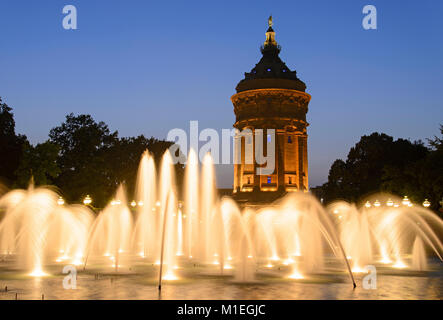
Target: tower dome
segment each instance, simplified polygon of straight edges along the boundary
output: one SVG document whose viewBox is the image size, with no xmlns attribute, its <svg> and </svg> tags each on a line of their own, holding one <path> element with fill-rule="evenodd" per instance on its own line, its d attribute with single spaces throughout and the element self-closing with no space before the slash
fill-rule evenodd
<svg viewBox="0 0 443 320">
<path fill-rule="evenodd" d="M 275 39 L 275 33 L 272 27 L 272 17 L 269 17 L 269 27 L 266 33 L 266 40 L 260 49 L 263 57 L 260 60 L 251 71 L 245 73 L 245 78 L 238 83 L 236 90 L 238 92 L 249 90 L 265 88 L 273 88 L 292 89 L 304 92 L 307 89 L 305 83 L 298 78 L 295 70 L 291 71 L 281 59 L 279 55 L 281 48 Z"/>
</svg>

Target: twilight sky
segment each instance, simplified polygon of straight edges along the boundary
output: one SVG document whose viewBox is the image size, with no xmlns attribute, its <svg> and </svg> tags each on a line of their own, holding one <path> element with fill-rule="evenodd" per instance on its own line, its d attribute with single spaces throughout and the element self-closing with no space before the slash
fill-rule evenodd
<svg viewBox="0 0 443 320">
<path fill-rule="evenodd" d="M 329 166 L 338 158 L 345 158 L 349 149 L 364 135 L 375 131 L 384 132 L 397 138 L 424 139 L 436 135 L 443 118 L 443 1 L 434 0 L 412 1 L 363 1 L 357 0 L 325 1 L 229 1 L 105 1 L 71 0 L 41 1 L 1 0 L 0 5 L 0 97 L 14 109 L 17 133 L 26 134 L 33 143 L 46 141 L 50 129 L 60 124 L 68 113 L 89 113 L 98 121 L 104 121 L 122 136 L 144 135 L 165 138 L 170 129 L 182 128 L 188 131 L 190 120 L 199 120 L 199 128 L 231 128 L 234 121 L 233 108 L 230 99 L 238 82 L 260 59 L 259 47 L 264 41 L 268 15 L 273 14 L 277 41 L 282 47 L 281 57 L 307 85 L 307 92 L 312 95 L 308 115 L 309 178 L 311 187 L 326 182 Z M 78 12 L 78 30 L 62 29 L 62 8 L 68 4 L 76 5 Z M 378 30 L 362 29 L 362 7 L 367 4 L 375 5 L 378 13 Z M 218 167 L 217 177 L 219 187 L 232 186 L 232 167 Z"/>
</svg>

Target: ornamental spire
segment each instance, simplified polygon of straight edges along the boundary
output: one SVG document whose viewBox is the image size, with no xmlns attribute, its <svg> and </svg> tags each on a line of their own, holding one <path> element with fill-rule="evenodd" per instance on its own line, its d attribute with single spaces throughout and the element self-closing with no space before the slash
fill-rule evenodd
<svg viewBox="0 0 443 320">
<path fill-rule="evenodd" d="M 269 27 L 266 33 L 266 41 L 264 42 L 264 46 L 276 46 L 278 45 L 276 41 L 275 40 L 275 33 L 273 29 L 272 28 L 273 24 L 273 20 L 272 15 L 268 18 L 268 25 Z"/>
</svg>

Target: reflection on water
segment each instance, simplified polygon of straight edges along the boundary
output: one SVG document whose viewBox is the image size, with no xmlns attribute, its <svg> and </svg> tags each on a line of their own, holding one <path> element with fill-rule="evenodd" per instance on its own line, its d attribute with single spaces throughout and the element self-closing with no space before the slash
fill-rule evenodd
<svg viewBox="0 0 443 320">
<path fill-rule="evenodd" d="M 400 271 L 394 273 L 390 270 L 379 268 L 377 276 L 377 290 L 366 290 L 362 288 L 362 281 L 364 274 L 356 274 L 357 288 L 353 290 L 347 275 L 343 273 L 321 275 L 297 281 L 285 280 L 278 277 L 279 269 L 272 272 L 259 270 L 259 276 L 255 283 L 235 283 L 233 275 L 215 276 L 212 270 L 181 270 L 182 280 L 171 282 L 164 282 L 161 294 L 157 291 L 156 276 L 157 270 L 155 266 L 151 266 L 141 272 L 132 270 L 125 273 L 95 274 L 92 269 L 89 273 L 79 272 L 77 279 L 77 289 L 73 290 L 63 289 L 61 267 L 58 275 L 39 278 L 31 278 L 23 275 L 2 266 L 0 276 L 0 299 L 15 299 L 16 293 L 19 299 L 41 299 L 43 293 L 45 299 L 177 299 L 232 299 L 236 300 L 257 299 L 268 299 L 272 300 L 285 299 L 443 299 L 443 270 L 438 268 L 426 273 L 415 273 Z M 4 291 L 4 286 L 8 286 L 8 292 Z"/>
</svg>

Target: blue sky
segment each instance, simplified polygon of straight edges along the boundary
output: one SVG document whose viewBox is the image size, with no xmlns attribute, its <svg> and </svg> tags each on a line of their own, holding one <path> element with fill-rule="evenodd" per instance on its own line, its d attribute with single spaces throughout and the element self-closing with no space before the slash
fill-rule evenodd
<svg viewBox="0 0 443 320">
<path fill-rule="evenodd" d="M 291 69 L 296 69 L 312 97 L 308 115 L 310 185 L 315 186 L 326 181 L 330 165 L 336 158 L 345 158 L 349 149 L 364 135 L 375 131 L 384 132 L 397 138 L 425 139 L 438 133 L 439 123 L 443 123 L 443 3 L 436 0 L 419 1 L 296 1 L 88 1 L 84 0 L 42 1 L 2 0 L 0 4 L 0 95 L 14 110 L 18 133 L 26 134 L 33 143 L 45 141 L 50 129 L 60 124 L 68 113 L 89 113 L 97 120 L 104 121 L 122 136 L 144 135 L 165 138 L 171 128 L 188 129 L 190 120 L 198 120 L 200 128 L 230 128 L 235 120 L 230 99 L 238 82 L 260 59 L 259 47 L 264 40 L 268 17 L 272 12 L 277 40 L 282 47 L 281 57 Z M 78 12 L 78 30 L 62 29 L 62 7 L 68 4 L 76 5 Z M 367 4 L 375 5 L 378 13 L 378 30 L 362 29 L 362 7 Z M 232 167 L 219 167 L 217 177 L 219 186 L 228 187 L 232 184 Z"/>
</svg>

